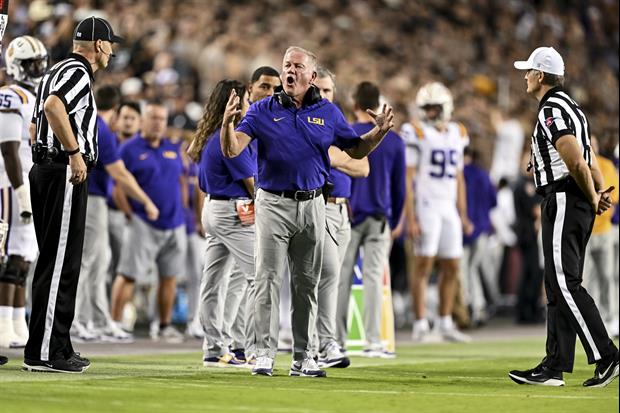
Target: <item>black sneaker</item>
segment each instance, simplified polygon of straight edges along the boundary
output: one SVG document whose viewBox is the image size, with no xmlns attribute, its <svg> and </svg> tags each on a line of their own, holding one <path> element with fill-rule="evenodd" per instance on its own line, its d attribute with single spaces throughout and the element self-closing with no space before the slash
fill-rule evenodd
<svg viewBox="0 0 620 413">
<path fill-rule="evenodd" d="M 82 357 L 81 356 L 79 352 L 74 352 L 67 360 L 74 364 L 82 367 L 83 371 L 87 370 L 90 367 L 91 363 L 89 359 Z"/>
<path fill-rule="evenodd" d="M 596 366 L 594 376 L 583 383 L 583 387 L 604 387 L 608 385 L 614 378 L 618 377 L 619 373 L 619 367 L 618 352 L 615 357 L 609 361 L 605 362 L 601 360 Z"/>
<path fill-rule="evenodd" d="M 69 360 L 59 359 L 51 361 L 46 361 L 25 359 L 22 368 L 24 371 L 35 372 L 48 372 L 67 373 L 78 374 L 83 372 L 83 367 L 80 366 Z"/>
<path fill-rule="evenodd" d="M 235 358 L 239 361 L 244 363 L 247 361 L 245 353 L 245 350 L 241 348 L 237 348 L 239 349 L 232 349 L 231 351 Z"/>
<path fill-rule="evenodd" d="M 8 362 L 8 358 L 4 356 L 0 355 L 0 365 L 3 365 L 7 363 Z"/>
<path fill-rule="evenodd" d="M 514 370 L 509 373 L 509 377 L 517 384 L 525 384 L 549 386 L 564 386 L 565 384 L 562 372 L 558 372 L 550 369 L 540 364 L 531 370 L 521 371 Z"/>
</svg>

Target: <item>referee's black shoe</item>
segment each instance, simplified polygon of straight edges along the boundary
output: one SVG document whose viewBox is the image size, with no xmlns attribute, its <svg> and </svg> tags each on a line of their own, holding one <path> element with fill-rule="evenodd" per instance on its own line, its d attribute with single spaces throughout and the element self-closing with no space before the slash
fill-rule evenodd
<svg viewBox="0 0 620 413">
<path fill-rule="evenodd" d="M 509 372 L 509 376 L 516 384 L 526 384 L 548 386 L 554 386 L 556 387 L 565 385 L 562 372 L 560 372 L 545 367 L 542 363 L 532 369 L 523 371 L 512 370 L 514 371 Z"/>
<path fill-rule="evenodd" d="M 79 352 L 74 352 L 69 358 L 68 360 L 74 364 L 75 364 L 82 367 L 83 371 L 87 370 L 90 367 L 91 363 L 89 359 L 82 357 L 81 356 Z"/>
<path fill-rule="evenodd" d="M 41 372 L 64 373 L 78 374 L 83 372 L 85 370 L 82 366 L 75 363 L 70 359 L 59 359 L 51 361 L 46 361 L 25 359 L 21 369 L 30 372 Z"/>
<path fill-rule="evenodd" d="M 583 383 L 583 387 L 605 387 L 615 379 L 619 374 L 619 364 L 618 353 L 616 353 L 615 357 L 612 357 L 607 360 L 600 360 L 596 365 L 594 376 Z"/>
<path fill-rule="evenodd" d="M 8 358 L 4 356 L 0 355 L 0 365 L 3 365 L 7 363 L 8 362 Z"/>
</svg>

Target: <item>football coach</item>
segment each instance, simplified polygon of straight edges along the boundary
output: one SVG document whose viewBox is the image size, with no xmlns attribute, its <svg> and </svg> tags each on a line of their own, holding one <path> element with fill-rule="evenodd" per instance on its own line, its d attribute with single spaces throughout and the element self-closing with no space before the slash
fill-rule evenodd
<svg viewBox="0 0 620 413">
<path fill-rule="evenodd" d="M 313 85 L 317 75 L 317 58 L 313 53 L 299 47 L 289 47 L 284 54 L 281 78 L 283 86 L 272 96 L 252 105 L 244 118 L 235 130 L 232 121 L 239 112 L 239 96 L 231 93 L 224 116 L 221 132 L 221 145 L 224 156 L 235 157 L 255 138 L 258 143 L 258 171 L 256 205 L 256 288 L 255 325 L 257 344 L 257 361 L 252 374 L 272 375 L 278 340 L 279 292 L 287 257 L 291 274 L 292 324 L 294 341 L 293 360 L 289 375 L 319 377 L 325 376 L 309 353 L 308 342 L 309 333 L 314 326 L 317 304 L 317 287 L 321 271 L 324 239 L 326 229 L 325 212 L 326 183 L 330 171 L 328 148 L 333 145 L 345 150 L 352 158 L 361 159 L 374 149 L 393 126 L 392 108 L 385 105 L 380 113 L 369 112 L 377 124 L 372 130 L 360 137 L 348 124 L 339 109 L 326 99 L 321 98 L 319 89 Z"/>
</svg>

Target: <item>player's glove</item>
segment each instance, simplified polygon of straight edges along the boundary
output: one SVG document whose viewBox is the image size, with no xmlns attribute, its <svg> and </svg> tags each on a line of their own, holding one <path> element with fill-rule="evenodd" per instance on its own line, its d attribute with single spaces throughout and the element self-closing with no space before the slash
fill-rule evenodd
<svg viewBox="0 0 620 413">
<path fill-rule="evenodd" d="M 17 198 L 17 202 L 19 211 L 20 221 L 23 224 L 29 224 L 32 220 L 32 210 L 30 192 L 29 186 L 25 181 L 24 184 L 20 186 L 14 190 Z"/>
</svg>

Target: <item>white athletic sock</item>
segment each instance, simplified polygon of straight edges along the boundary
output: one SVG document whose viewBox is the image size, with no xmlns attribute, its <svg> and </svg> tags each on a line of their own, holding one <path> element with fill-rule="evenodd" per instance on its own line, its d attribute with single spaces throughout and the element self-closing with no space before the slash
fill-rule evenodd
<svg viewBox="0 0 620 413">
<path fill-rule="evenodd" d="M 443 316 L 441 317 L 439 322 L 441 328 L 446 330 L 454 328 L 454 325 L 452 317 L 452 316 L 447 315 L 449 316 Z"/>
<path fill-rule="evenodd" d="M 25 320 L 26 311 L 25 307 L 13 307 L 13 311 L 12 318 L 14 320 L 23 319 Z"/>
<path fill-rule="evenodd" d="M 13 329 L 16 335 L 17 335 L 24 340 L 27 341 L 29 337 L 29 333 L 28 326 L 26 322 L 25 313 L 25 307 L 15 307 L 13 310 L 13 317 L 12 315 L 13 323 Z"/>
<path fill-rule="evenodd" d="M 12 320 L 13 308 L 12 306 L 0 306 L 0 318 L 5 319 Z"/>
</svg>

